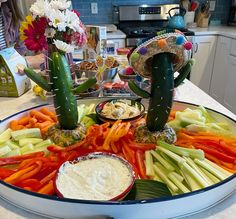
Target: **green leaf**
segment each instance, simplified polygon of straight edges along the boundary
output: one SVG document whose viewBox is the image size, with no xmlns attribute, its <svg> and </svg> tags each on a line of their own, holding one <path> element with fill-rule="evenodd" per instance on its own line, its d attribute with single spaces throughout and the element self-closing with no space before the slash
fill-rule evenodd
<svg viewBox="0 0 236 219">
<path fill-rule="evenodd" d="M 131 190 L 124 200 L 138 200 L 149 199 L 165 197 L 172 196 L 171 193 L 168 188 L 165 184 L 154 180 L 150 180 L 136 179 L 132 189 Z"/>
</svg>

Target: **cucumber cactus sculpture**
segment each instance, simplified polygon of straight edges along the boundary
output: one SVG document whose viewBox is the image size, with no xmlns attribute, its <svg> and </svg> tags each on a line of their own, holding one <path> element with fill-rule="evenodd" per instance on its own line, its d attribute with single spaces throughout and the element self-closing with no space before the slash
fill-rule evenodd
<svg viewBox="0 0 236 219">
<path fill-rule="evenodd" d="M 130 63 L 136 73 L 144 77 L 151 79 L 151 94 L 141 89 L 132 81 L 129 82 L 130 89 L 138 95 L 144 98 L 150 98 L 146 124 L 149 131 L 154 132 L 163 130 L 168 119 L 172 105 L 174 87 L 177 87 L 187 76 L 190 72 L 193 64 L 194 63 L 192 59 L 189 60 L 191 53 L 192 44 L 188 41 L 182 33 L 178 31 L 178 32 L 165 33 L 157 36 L 145 42 L 136 48 L 132 53 L 130 57 Z M 174 71 L 179 71 L 178 77 L 174 79 Z"/>
<path fill-rule="evenodd" d="M 67 61 L 65 57 L 62 53 L 58 52 L 53 52 L 49 60 L 49 70 L 50 81 L 49 83 L 43 78 L 31 69 L 25 67 L 24 71 L 28 77 L 32 79 L 36 83 L 45 90 L 53 93 L 54 104 L 60 126 L 61 129 L 70 130 L 76 129 L 78 121 L 78 117 L 77 104 L 74 94 L 78 93 L 83 92 L 96 83 L 96 78 L 91 78 L 86 81 L 74 89 L 73 90 L 73 85 L 69 66 Z"/>
</svg>

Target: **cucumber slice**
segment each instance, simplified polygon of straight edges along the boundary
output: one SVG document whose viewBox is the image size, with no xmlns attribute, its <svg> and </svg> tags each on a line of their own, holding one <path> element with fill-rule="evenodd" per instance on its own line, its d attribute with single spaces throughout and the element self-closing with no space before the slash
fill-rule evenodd
<svg viewBox="0 0 236 219">
<path fill-rule="evenodd" d="M 3 143 L 11 138 L 11 134 L 12 130 L 9 128 L 7 129 L 0 134 L 0 144 Z"/>
<path fill-rule="evenodd" d="M 3 157 L 4 156 L 11 151 L 10 147 L 8 146 L 4 146 L 0 148 L 0 157 Z"/>
<path fill-rule="evenodd" d="M 37 148 L 46 147 L 52 144 L 52 141 L 50 139 L 46 139 L 48 140 L 45 140 L 39 143 L 34 145 L 35 150 Z"/>
<path fill-rule="evenodd" d="M 11 149 L 12 150 L 18 149 L 19 147 L 19 145 L 15 142 L 11 140 L 7 140 L 9 141 L 6 141 L 5 145 L 9 146 Z"/>
<path fill-rule="evenodd" d="M 21 154 L 27 154 L 33 152 L 34 148 L 33 144 L 28 144 L 24 146 L 20 149 Z"/>
<path fill-rule="evenodd" d="M 12 150 L 8 153 L 4 156 L 6 157 L 9 157 L 14 156 L 21 155 L 21 153 L 20 148 L 19 148 Z"/>
<path fill-rule="evenodd" d="M 26 129 L 14 131 L 11 132 L 11 135 L 14 140 L 19 140 L 25 138 L 42 138 L 41 133 L 39 128 L 32 128 L 30 129 Z"/>
<path fill-rule="evenodd" d="M 19 140 L 19 146 L 21 146 L 21 147 L 28 144 L 35 144 L 39 143 L 43 141 L 43 139 L 39 138 L 23 138 Z"/>
</svg>

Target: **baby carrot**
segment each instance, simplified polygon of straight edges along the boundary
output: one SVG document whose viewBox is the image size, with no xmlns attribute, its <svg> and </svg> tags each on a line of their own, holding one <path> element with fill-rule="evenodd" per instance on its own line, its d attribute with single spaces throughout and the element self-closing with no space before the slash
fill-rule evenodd
<svg viewBox="0 0 236 219">
<path fill-rule="evenodd" d="M 40 113 L 41 112 L 46 115 L 51 117 L 56 123 L 57 120 L 56 113 L 49 110 L 45 107 L 43 107 L 40 109 Z"/>
<path fill-rule="evenodd" d="M 48 116 L 39 111 L 33 110 L 31 110 L 30 113 L 31 116 L 36 118 L 37 120 L 42 121 L 49 121 L 53 122 L 53 121 L 50 116 Z"/>
<path fill-rule="evenodd" d="M 26 117 L 23 117 L 18 120 L 18 124 L 21 125 L 26 126 L 29 122 L 30 117 L 28 116 L 24 116 Z"/>
<path fill-rule="evenodd" d="M 13 131 L 17 130 L 18 122 L 17 120 L 12 120 L 9 125 L 9 126 Z"/>
</svg>

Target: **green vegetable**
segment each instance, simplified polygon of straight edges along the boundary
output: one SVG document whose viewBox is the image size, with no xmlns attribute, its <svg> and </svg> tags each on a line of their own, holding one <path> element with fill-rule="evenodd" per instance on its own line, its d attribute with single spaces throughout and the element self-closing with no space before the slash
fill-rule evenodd
<svg viewBox="0 0 236 219">
<path fill-rule="evenodd" d="M 193 59 L 191 59 L 187 61 L 183 67 L 179 70 L 179 74 L 174 80 L 174 87 L 178 87 L 189 74 L 191 71 L 193 64 L 194 66 L 195 60 Z"/>
<path fill-rule="evenodd" d="M 44 78 L 43 78 L 37 73 L 33 70 L 27 67 L 24 69 L 24 73 L 32 80 L 36 83 L 43 89 L 49 92 L 51 91 L 51 87 Z"/>
<path fill-rule="evenodd" d="M 0 147 L 0 157 L 2 157 L 11 151 L 10 147 L 6 145 L 7 146 L 4 146 Z"/>
<path fill-rule="evenodd" d="M 42 138 L 41 133 L 39 128 L 31 128 L 29 129 L 25 129 L 14 131 L 11 132 L 11 135 L 14 140 L 19 140 L 25 138 Z"/>
<path fill-rule="evenodd" d="M 143 98 L 148 98 L 150 97 L 150 93 L 149 93 L 146 91 L 140 88 L 134 81 L 130 80 L 131 81 L 128 81 L 129 88 L 137 95 Z"/>
<path fill-rule="evenodd" d="M 160 182 L 152 180 L 146 180 L 136 179 L 132 189 L 131 190 L 124 200 L 140 200 L 165 197 L 171 196 L 171 194 L 169 190 L 166 185 Z"/>
<path fill-rule="evenodd" d="M 0 144 L 5 142 L 11 138 L 11 131 L 13 131 L 9 128 L 7 129 L 0 134 Z"/>
<path fill-rule="evenodd" d="M 78 86 L 74 89 L 73 90 L 75 94 L 78 94 L 84 92 L 89 88 L 96 84 L 97 81 L 95 77 L 91 77 L 93 78 L 90 78 L 86 81 L 85 82 Z"/>
<path fill-rule="evenodd" d="M 36 144 L 41 142 L 44 140 L 41 138 L 23 138 L 19 140 L 19 146 L 21 146 L 21 147 L 27 144 L 31 144 L 29 143 L 33 144 Z"/>
</svg>

